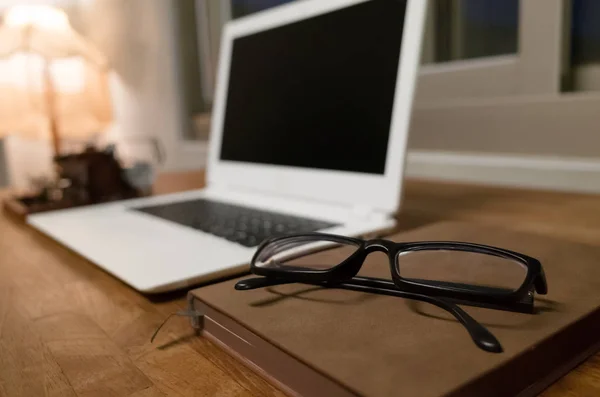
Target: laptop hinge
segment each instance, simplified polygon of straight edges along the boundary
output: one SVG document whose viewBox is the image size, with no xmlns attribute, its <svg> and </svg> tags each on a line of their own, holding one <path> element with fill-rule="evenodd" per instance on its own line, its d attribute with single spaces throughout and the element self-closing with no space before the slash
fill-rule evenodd
<svg viewBox="0 0 600 397">
<path fill-rule="evenodd" d="M 389 217 L 385 213 L 367 205 L 354 205 L 348 208 L 350 216 L 356 220 L 364 220 L 368 219 L 372 220 L 375 216 L 384 219 Z M 221 196 L 231 192 L 249 193 L 252 194 L 262 193 L 243 188 L 238 188 L 238 187 L 220 183 L 218 184 L 210 184 L 209 190 Z M 292 199 L 300 201 L 312 201 L 305 198 L 291 197 Z M 283 199 L 284 196 L 277 196 Z M 327 203 L 331 205 L 334 203 Z"/>
</svg>

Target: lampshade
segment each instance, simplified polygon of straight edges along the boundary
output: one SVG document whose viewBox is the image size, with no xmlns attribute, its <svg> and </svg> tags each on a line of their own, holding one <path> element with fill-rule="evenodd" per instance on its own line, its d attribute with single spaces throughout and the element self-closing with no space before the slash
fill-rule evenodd
<svg viewBox="0 0 600 397">
<path fill-rule="evenodd" d="M 111 109 L 108 85 L 108 63 L 100 51 L 72 28 L 64 11 L 49 6 L 35 5 L 22 5 L 11 8 L 4 16 L 0 31 L 0 134 L 14 133 L 34 137 L 48 136 L 50 130 L 49 107 L 53 106 L 52 115 L 61 138 L 84 138 L 101 131 L 111 122 Z M 52 83 L 52 92 L 48 92 L 45 72 Z M 49 105 L 49 94 L 53 99 Z"/>
</svg>

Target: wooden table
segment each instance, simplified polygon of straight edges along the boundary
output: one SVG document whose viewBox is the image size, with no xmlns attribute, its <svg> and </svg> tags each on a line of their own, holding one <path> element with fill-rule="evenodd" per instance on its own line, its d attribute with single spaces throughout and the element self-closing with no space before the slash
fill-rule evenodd
<svg viewBox="0 0 600 397">
<path fill-rule="evenodd" d="M 185 306 L 184 292 L 158 298 L 149 298 L 139 294 L 85 260 L 36 232 L 0 215 L 0 396 L 133 396 L 140 397 L 163 396 L 280 396 L 284 395 L 209 342 L 194 335 L 186 319 L 176 318 L 169 322 L 152 345 L 148 339 L 168 314 Z M 440 220 L 457 219 L 505 226 L 600 245 L 600 196 L 539 192 L 413 181 L 406 184 L 406 197 L 400 217 L 400 227 L 406 229 Z M 548 389 L 542 396 L 600 396 L 600 354 L 593 357 Z M 190 173 L 162 177 L 156 191 L 164 192 L 200 187 L 203 182 L 202 175 Z"/>
</svg>

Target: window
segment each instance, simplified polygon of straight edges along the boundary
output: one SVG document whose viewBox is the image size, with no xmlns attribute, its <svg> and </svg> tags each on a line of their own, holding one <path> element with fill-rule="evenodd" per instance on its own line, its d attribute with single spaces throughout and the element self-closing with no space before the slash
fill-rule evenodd
<svg viewBox="0 0 600 397">
<path fill-rule="evenodd" d="M 562 0 L 541 1 L 495 0 L 429 0 L 424 63 L 416 101 L 425 102 L 464 98 L 490 98 L 502 96 L 531 95 L 553 92 L 560 87 L 561 80 L 556 78 L 554 69 L 561 56 L 562 44 L 559 40 L 548 42 L 562 25 Z"/>
<path fill-rule="evenodd" d="M 596 0 L 523 0 L 517 1 L 495 0 L 430 0 L 426 43 L 409 144 L 414 162 L 421 165 L 422 173 L 413 167 L 413 175 L 436 177 L 460 178 L 489 182 L 488 178 L 499 178 L 528 185 L 572 187 L 578 177 L 581 181 L 591 178 L 591 169 L 599 169 L 595 162 L 598 156 L 597 110 L 600 106 L 600 94 L 595 93 L 600 87 L 600 28 L 597 22 L 600 17 L 600 3 Z M 515 157 L 518 164 L 512 169 L 509 164 Z M 446 44 L 441 50 L 435 47 L 444 40 Z M 490 155 L 499 156 L 499 160 L 488 161 Z M 527 167 L 531 167 L 529 175 L 536 175 L 527 180 Z M 477 38 L 463 36 L 468 31 Z"/>
<path fill-rule="evenodd" d="M 517 53 L 519 5 L 517 0 L 493 1 L 469 0 L 444 0 L 430 3 L 427 29 L 428 33 L 427 40 L 433 41 L 430 45 L 428 54 L 424 57 L 424 63 L 436 63 Z"/>
<path fill-rule="evenodd" d="M 596 0 L 572 0 L 572 6 L 571 27 L 570 31 L 571 35 L 570 43 L 571 47 L 569 63 L 571 70 L 571 79 L 566 88 L 573 91 L 596 91 L 600 90 L 600 24 L 597 23 L 600 19 L 600 3 Z"/>
</svg>

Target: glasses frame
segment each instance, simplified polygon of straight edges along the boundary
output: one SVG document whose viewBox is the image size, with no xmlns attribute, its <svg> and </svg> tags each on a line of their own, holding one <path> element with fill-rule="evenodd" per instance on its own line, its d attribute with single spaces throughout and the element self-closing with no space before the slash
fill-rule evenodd
<svg viewBox="0 0 600 397">
<path fill-rule="evenodd" d="M 251 270 L 253 274 L 281 279 L 292 279 L 297 282 L 339 282 L 350 281 L 357 275 L 368 255 L 375 252 L 387 253 L 393 284 L 402 291 L 448 298 L 461 301 L 485 304 L 505 304 L 518 302 L 526 298 L 534 291 L 542 295 L 547 293 L 547 284 L 541 263 L 536 259 L 520 253 L 496 247 L 472 243 L 451 241 L 395 242 L 383 239 L 366 240 L 321 233 L 306 233 L 272 238 L 265 241 L 259 246 L 251 261 Z M 467 252 L 493 256 L 517 262 L 526 268 L 526 274 L 523 282 L 517 290 L 489 287 L 481 287 L 455 283 L 406 278 L 402 277 L 400 254 L 419 251 L 435 251 L 437 250 Z M 357 246 L 356 252 L 339 264 L 325 270 L 302 268 L 272 268 L 257 266 L 256 262 L 265 248 L 279 241 L 284 241 L 291 239 L 329 242 Z M 368 287 L 390 287 L 388 280 L 382 280 L 387 282 L 382 284 L 369 282 Z M 355 281 L 379 280 L 378 279 L 362 277 Z"/>
<path fill-rule="evenodd" d="M 292 283 L 302 283 L 388 295 L 428 302 L 448 311 L 465 326 L 476 345 L 489 352 L 502 352 L 502 347 L 495 337 L 482 325 L 455 304 L 463 304 L 494 309 L 530 313 L 534 312 L 534 291 L 544 296 L 548 291 L 546 278 L 541 264 L 537 259 L 514 251 L 486 245 L 472 243 L 451 241 L 395 242 L 383 239 L 366 240 L 323 233 L 306 233 L 270 238 L 260 244 L 251 261 L 251 273 L 264 277 L 241 280 L 234 286 L 239 291 Z M 438 250 L 466 252 L 488 255 L 516 261 L 527 270 L 523 283 L 516 290 L 456 283 L 415 279 L 401 277 L 401 253 Z M 328 242 L 356 246 L 356 251 L 342 262 L 328 269 L 323 270 L 288 266 L 284 268 L 273 268 L 258 266 L 257 261 L 267 247 L 288 240 L 296 240 L 295 243 Z M 367 256 L 375 252 L 384 252 L 388 257 L 392 280 L 357 276 Z"/>
</svg>

